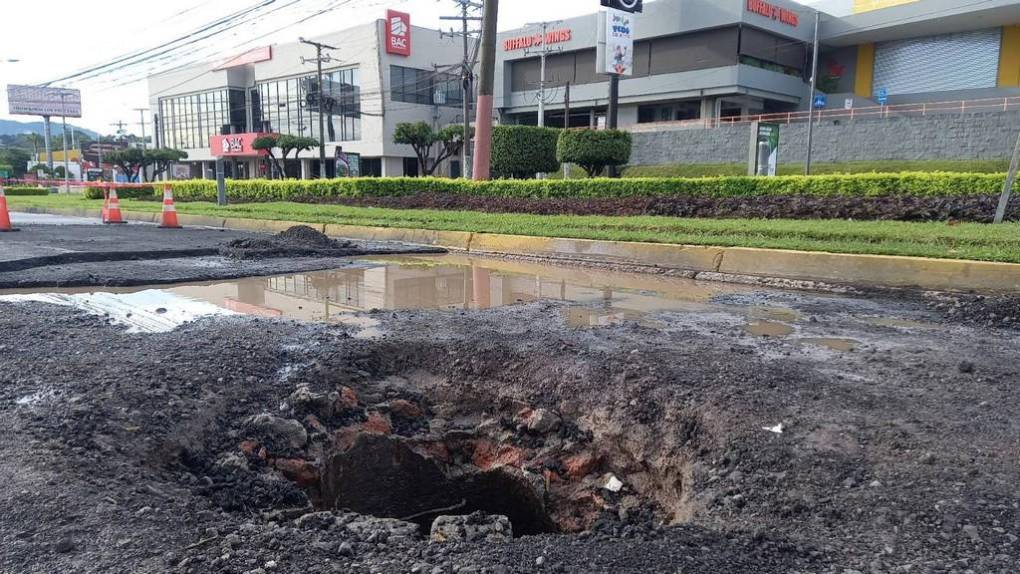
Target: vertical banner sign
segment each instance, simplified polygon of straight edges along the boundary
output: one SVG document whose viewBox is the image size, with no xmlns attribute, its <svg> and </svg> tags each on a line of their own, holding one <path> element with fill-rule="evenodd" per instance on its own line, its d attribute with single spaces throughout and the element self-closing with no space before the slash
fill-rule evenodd
<svg viewBox="0 0 1020 574">
<path fill-rule="evenodd" d="M 753 122 L 752 127 L 751 174 L 759 176 L 776 176 L 777 172 L 780 141 L 780 124 L 771 123 Z"/>
<path fill-rule="evenodd" d="M 600 72 L 627 76 L 632 75 L 634 68 L 633 54 L 634 38 L 634 14 L 610 8 L 607 12 L 606 22 L 607 26 L 606 31 L 605 68 Z"/>
<path fill-rule="evenodd" d="M 410 15 L 406 13 L 392 10 L 387 10 L 386 37 L 386 53 L 391 54 L 405 56 L 411 56 L 411 30 Z"/>
</svg>

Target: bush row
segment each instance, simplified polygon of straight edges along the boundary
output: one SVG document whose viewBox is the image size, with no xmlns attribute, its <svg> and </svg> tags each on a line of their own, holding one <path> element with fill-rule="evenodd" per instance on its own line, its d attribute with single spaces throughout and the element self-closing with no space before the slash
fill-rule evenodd
<svg viewBox="0 0 1020 574">
<path fill-rule="evenodd" d="M 155 197 L 156 193 L 155 188 L 150 185 L 142 185 L 140 186 L 117 188 L 117 194 L 119 199 L 151 199 Z M 104 189 L 97 187 L 87 187 L 83 194 L 86 199 L 104 199 Z M 213 197 L 215 198 L 215 184 Z"/>
<path fill-rule="evenodd" d="M 49 190 L 50 189 L 32 186 L 14 186 L 3 188 L 6 196 L 44 196 L 49 195 Z"/>
<path fill-rule="evenodd" d="M 930 197 L 936 196 L 985 195 L 1000 193 L 1004 180 L 1001 174 L 926 173 L 903 173 L 899 174 L 875 174 L 761 177 L 659 178 L 556 180 L 499 180 L 484 182 L 436 178 L 354 178 L 327 180 L 229 180 L 227 193 L 230 200 L 246 202 L 283 201 L 327 201 L 333 198 L 364 197 L 394 197 L 426 193 L 458 193 L 485 197 L 530 198 L 600 198 L 675 195 L 706 197 L 745 197 L 779 195 L 836 196 L 868 197 L 898 195 Z M 197 180 L 174 183 L 175 198 L 182 201 L 216 201 L 215 181 Z"/>
</svg>

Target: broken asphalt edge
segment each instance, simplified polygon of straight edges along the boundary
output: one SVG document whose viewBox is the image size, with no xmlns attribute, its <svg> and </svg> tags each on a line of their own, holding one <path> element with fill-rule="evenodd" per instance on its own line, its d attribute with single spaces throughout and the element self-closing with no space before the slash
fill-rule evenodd
<svg viewBox="0 0 1020 574">
<path fill-rule="evenodd" d="M 1020 292 L 1020 264 L 965 260 L 733 247 L 722 247 L 527 236 L 419 229 L 378 227 L 218 217 L 178 214 L 180 224 L 252 231 L 279 232 L 296 225 L 307 225 L 330 236 L 365 240 L 398 242 L 433 246 L 480 255 L 528 258 L 579 264 L 610 264 L 659 273 L 664 272 L 694 279 L 790 288 L 842 292 L 854 291 L 854 287 L 908 289 L 956 292 Z M 43 208 L 25 208 L 24 212 L 99 218 L 99 210 Z M 157 222 L 160 213 L 123 211 L 124 218 L 134 221 Z"/>
</svg>

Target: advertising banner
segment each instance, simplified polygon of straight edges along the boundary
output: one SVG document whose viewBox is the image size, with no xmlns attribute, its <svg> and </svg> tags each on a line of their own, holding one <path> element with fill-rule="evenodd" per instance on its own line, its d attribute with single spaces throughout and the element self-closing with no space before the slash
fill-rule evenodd
<svg viewBox="0 0 1020 574">
<path fill-rule="evenodd" d="M 752 141 L 750 174 L 758 176 L 776 176 L 777 172 L 780 141 L 780 125 L 773 123 L 753 122 L 752 127 Z"/>
<path fill-rule="evenodd" d="M 405 56 L 411 56 L 411 24 L 410 15 L 406 13 L 392 10 L 387 10 L 386 38 L 386 53 L 391 54 Z"/>
<path fill-rule="evenodd" d="M 605 68 L 599 72 L 628 76 L 632 75 L 634 70 L 633 59 L 634 33 L 634 14 L 620 10 L 608 9 L 606 17 L 607 28 L 606 33 Z"/>
<path fill-rule="evenodd" d="M 335 154 L 336 172 L 336 177 L 361 177 L 361 158 L 360 154 L 347 152 L 338 147 Z"/>
<path fill-rule="evenodd" d="M 81 94 L 79 90 L 19 85 L 8 85 L 9 114 L 13 115 L 26 115 L 77 118 L 82 117 L 81 106 Z"/>
</svg>

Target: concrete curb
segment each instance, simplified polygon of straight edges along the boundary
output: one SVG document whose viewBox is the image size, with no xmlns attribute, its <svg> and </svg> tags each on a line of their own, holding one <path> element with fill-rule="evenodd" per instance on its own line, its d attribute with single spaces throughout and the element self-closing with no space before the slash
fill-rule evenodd
<svg viewBox="0 0 1020 574">
<path fill-rule="evenodd" d="M 354 239 L 422 244 L 484 255 L 511 256 L 526 256 L 577 263 L 606 263 L 688 271 L 691 277 L 716 280 L 736 276 L 776 279 L 793 284 L 806 281 L 859 286 L 904 288 L 945 291 L 1020 292 L 1020 264 L 896 256 L 867 255 L 733 247 L 715 247 L 525 236 L 400 228 L 391 228 L 200 216 L 179 214 L 182 225 L 202 226 L 277 233 L 295 225 L 308 225 L 329 235 Z M 99 210 L 26 208 L 26 212 L 99 218 Z M 134 221 L 152 222 L 158 220 L 159 213 L 123 211 L 124 218 Z"/>
</svg>

